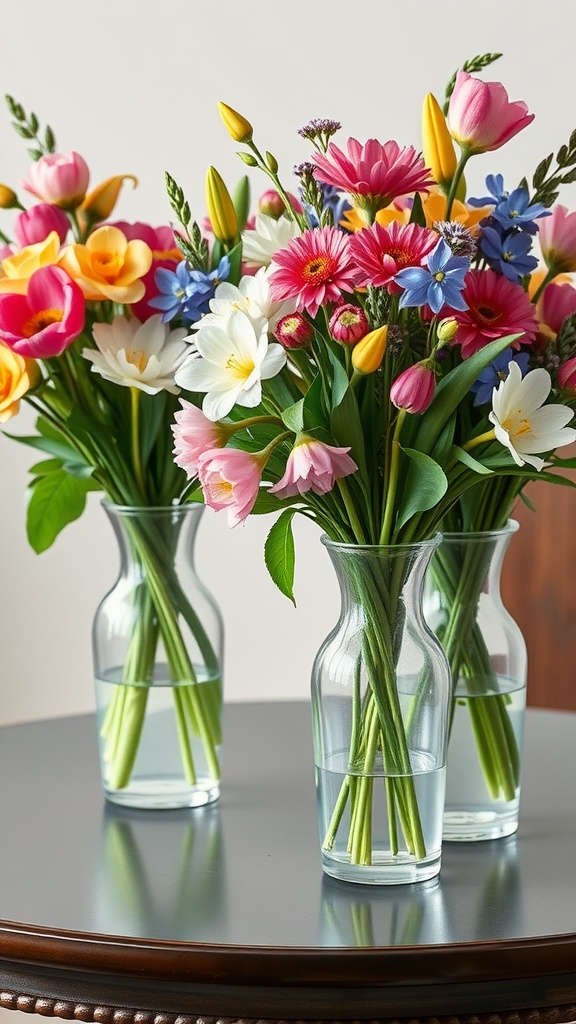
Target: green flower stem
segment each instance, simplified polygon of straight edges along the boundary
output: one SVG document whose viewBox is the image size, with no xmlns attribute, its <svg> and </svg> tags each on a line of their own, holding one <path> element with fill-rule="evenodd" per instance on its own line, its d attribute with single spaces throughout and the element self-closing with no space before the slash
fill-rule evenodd
<svg viewBox="0 0 576 1024">
<path fill-rule="evenodd" d="M 400 437 L 402 428 L 406 415 L 406 410 L 399 410 L 393 437 L 390 464 L 390 468 L 382 526 L 379 543 L 384 544 L 390 543 L 394 518 L 396 493 L 398 480 L 400 457 Z"/>
<path fill-rule="evenodd" d="M 464 150 L 457 165 L 453 179 L 452 179 L 447 197 L 445 219 L 449 220 L 456 193 L 466 165 L 472 153 L 468 151 Z"/>
<path fill-rule="evenodd" d="M 143 495 L 146 493 L 140 448 L 140 436 L 139 413 L 141 392 L 139 388 L 131 387 L 130 392 L 131 414 L 131 429 L 132 459 L 135 477 L 138 487 Z"/>
<path fill-rule="evenodd" d="M 128 785 L 136 758 L 150 685 L 153 678 L 157 641 L 162 639 L 171 677 L 177 685 L 172 690 L 175 707 L 176 723 L 185 775 L 188 782 L 193 785 L 197 779 L 190 738 L 190 731 L 201 738 L 209 772 L 214 779 L 221 777 L 217 749 L 220 738 L 220 680 L 216 679 L 213 686 L 204 683 L 198 684 L 178 622 L 178 613 L 191 625 L 210 674 L 219 670 L 217 658 L 193 609 L 182 593 L 171 568 L 171 552 L 149 526 L 127 520 L 126 525 L 134 554 L 141 567 L 145 586 L 145 597 L 137 619 L 123 670 L 124 686 L 118 687 L 118 695 L 111 705 L 103 727 L 104 734 L 110 732 L 114 723 L 115 739 L 111 758 L 110 785 L 118 790 Z"/>
<path fill-rule="evenodd" d="M 368 684 L 368 690 L 363 702 L 360 689 L 360 663 L 356 669 L 349 760 L 350 773 L 344 778 L 322 846 L 329 851 L 333 846 L 347 807 L 349 811 L 348 850 L 352 864 L 372 864 L 372 841 L 373 803 L 376 763 L 380 757 L 386 776 L 384 780 L 388 810 L 389 845 L 392 853 L 397 854 L 400 848 L 399 826 L 408 852 L 420 859 L 427 855 L 416 794 L 405 726 L 400 705 L 396 674 L 399 640 L 403 630 L 404 614 L 400 595 L 402 581 L 408 568 L 404 559 L 398 558 L 390 572 L 381 567 L 361 572 L 348 568 L 350 584 L 356 600 L 364 615 L 362 638 L 362 661 Z"/>
<path fill-rule="evenodd" d="M 514 800 L 519 780 L 520 756 L 508 712 L 510 701 L 508 696 L 497 692 L 498 684 L 492 663 L 476 619 L 478 603 L 490 561 L 490 553 L 469 547 L 462 558 L 445 548 L 435 552 L 431 572 L 448 612 L 448 618 L 439 635 L 452 670 L 454 689 L 461 677 L 465 679 L 468 693 L 475 695 L 467 703 L 477 747 L 477 751 L 488 791 L 493 799 Z M 452 704 L 452 716 L 460 698 L 454 693 Z"/>
</svg>

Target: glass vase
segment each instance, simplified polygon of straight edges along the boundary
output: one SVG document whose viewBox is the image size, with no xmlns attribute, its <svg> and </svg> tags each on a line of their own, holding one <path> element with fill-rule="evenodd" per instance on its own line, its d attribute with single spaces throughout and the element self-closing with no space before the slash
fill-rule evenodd
<svg viewBox="0 0 576 1024">
<path fill-rule="evenodd" d="M 464 841 L 495 839 L 513 834 L 518 828 L 521 758 L 526 700 L 527 655 L 525 642 L 519 627 L 504 607 L 500 596 L 500 577 L 505 552 L 519 525 L 511 519 L 504 529 L 473 533 L 446 533 L 432 560 L 427 578 L 425 604 L 427 621 L 443 644 L 451 668 L 453 689 L 447 762 L 446 800 L 443 832 L 445 840 Z"/>
<path fill-rule="evenodd" d="M 150 809 L 203 806 L 218 799 L 220 788 L 223 623 L 217 604 L 194 571 L 194 549 L 197 530 L 204 508 L 196 504 L 153 508 L 118 506 L 105 501 L 103 506 L 113 526 L 120 552 L 120 572 L 114 585 L 97 608 L 93 624 L 93 652 L 99 748 L 103 787 L 107 800 L 126 806 Z"/>
<path fill-rule="evenodd" d="M 350 882 L 377 884 L 414 883 L 435 877 L 440 871 L 448 713 L 451 694 L 449 668 L 440 644 L 425 623 L 422 611 L 423 574 L 438 540 L 409 545 L 371 546 L 341 544 L 322 537 L 334 565 L 341 592 L 341 611 L 338 623 L 321 646 L 314 663 L 312 677 L 312 706 L 317 807 L 323 870 L 329 875 Z"/>
</svg>

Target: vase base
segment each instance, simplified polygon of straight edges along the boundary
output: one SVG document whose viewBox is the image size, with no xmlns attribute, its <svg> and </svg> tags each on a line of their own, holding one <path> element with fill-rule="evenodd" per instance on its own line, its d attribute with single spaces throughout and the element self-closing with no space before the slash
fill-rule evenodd
<svg viewBox="0 0 576 1024">
<path fill-rule="evenodd" d="M 106 800 L 122 806 L 147 810 L 154 810 L 203 807 L 218 800 L 220 793 L 220 783 L 212 779 L 200 780 L 194 787 L 180 778 L 163 777 L 165 778 L 146 778 L 133 780 L 126 788 L 114 790 L 104 787 Z"/>
<path fill-rule="evenodd" d="M 372 885 L 387 885 L 410 884 L 426 881 L 436 877 L 440 873 L 441 860 L 440 851 L 427 857 L 423 860 L 416 860 L 408 854 L 393 855 L 385 851 L 374 855 L 373 863 L 369 865 L 351 863 L 348 855 L 344 853 L 322 851 L 322 865 L 324 872 L 332 877 L 348 882 Z"/>
<path fill-rule="evenodd" d="M 514 834 L 518 828 L 518 804 L 516 800 L 514 808 L 500 812 L 487 810 L 479 811 L 469 811 L 456 809 L 445 812 L 443 820 L 443 840 L 455 842 L 474 842 L 502 838 Z"/>
</svg>

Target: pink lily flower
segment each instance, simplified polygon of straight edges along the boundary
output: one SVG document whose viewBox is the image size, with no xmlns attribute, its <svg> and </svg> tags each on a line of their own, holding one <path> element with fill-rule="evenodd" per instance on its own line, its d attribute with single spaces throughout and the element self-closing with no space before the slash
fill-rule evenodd
<svg viewBox="0 0 576 1024">
<path fill-rule="evenodd" d="M 76 207 L 83 199 L 89 185 L 89 169 L 83 157 L 75 151 L 68 154 L 47 154 L 31 165 L 28 180 L 21 181 L 22 187 L 42 201 L 68 209 Z"/>
<path fill-rule="evenodd" d="M 228 509 L 228 526 L 234 527 L 244 520 L 250 513 L 258 496 L 263 468 L 262 458 L 238 449 L 223 448 L 204 451 L 197 459 L 197 469 L 206 505 L 217 511 Z"/>
<path fill-rule="evenodd" d="M 456 83 L 450 99 L 447 120 L 451 135 L 467 154 L 481 153 L 498 149 L 535 119 L 523 101 L 510 101 L 506 90 L 500 82 L 485 82 L 462 71 L 458 71 L 456 79 Z"/>
<path fill-rule="evenodd" d="M 185 470 L 189 479 L 196 477 L 198 473 L 198 460 L 206 451 L 224 447 L 229 433 L 218 423 L 208 419 L 201 410 L 186 400 L 180 399 L 181 409 L 174 414 L 175 423 L 171 427 L 174 436 L 175 444 L 173 451 L 175 463 Z"/>
<path fill-rule="evenodd" d="M 557 204 L 552 208 L 551 216 L 541 219 L 538 238 L 544 261 L 553 274 L 576 271 L 576 212 L 569 213 L 565 206 Z"/>
<path fill-rule="evenodd" d="M 70 229 L 70 223 L 65 213 L 57 205 L 41 202 L 19 213 L 14 222 L 13 230 L 15 239 L 19 247 L 23 248 L 44 241 L 53 230 L 57 233 L 61 244 L 63 244 Z"/>
<path fill-rule="evenodd" d="M 0 295 L 0 337 L 11 350 L 26 358 L 40 359 L 58 356 L 80 335 L 84 327 L 85 311 L 85 301 L 81 289 L 75 284 L 64 270 L 54 265 L 49 265 L 36 270 L 30 277 L 27 294 L 7 293 Z"/>
<path fill-rule="evenodd" d="M 281 499 L 305 493 L 310 490 L 318 495 L 331 491 L 336 480 L 355 472 L 358 467 L 348 454 L 350 447 L 335 447 L 308 437 L 303 437 L 293 448 L 288 458 L 284 475 L 269 491 Z"/>
</svg>

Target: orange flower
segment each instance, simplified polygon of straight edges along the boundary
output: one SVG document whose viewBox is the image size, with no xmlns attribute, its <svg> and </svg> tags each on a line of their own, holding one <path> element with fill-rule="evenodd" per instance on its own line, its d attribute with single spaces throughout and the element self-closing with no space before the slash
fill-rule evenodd
<svg viewBox="0 0 576 1024">
<path fill-rule="evenodd" d="M 35 360 L 27 359 L 14 352 L 6 345 L 0 342 L 0 423 L 4 423 L 18 413 L 21 399 L 34 384 L 39 376 L 39 368 Z"/>
<path fill-rule="evenodd" d="M 460 223 L 474 234 L 480 221 L 491 212 L 492 207 L 474 208 L 456 199 L 453 203 L 450 220 Z M 421 197 L 427 227 L 432 228 L 435 222 L 445 220 L 447 197 L 441 190 L 433 189 L 428 197 Z M 404 224 L 409 224 L 411 215 L 411 206 L 403 200 L 399 205 L 393 204 L 376 212 L 375 221 L 386 227 L 394 221 Z M 341 224 L 350 231 L 358 231 L 367 226 L 368 222 L 361 210 L 355 208 L 344 212 Z"/>
<path fill-rule="evenodd" d="M 150 268 L 152 261 L 152 252 L 148 245 L 139 239 L 128 241 L 122 231 L 112 226 L 104 226 L 95 230 L 88 238 L 85 245 L 75 244 L 68 246 L 60 260 L 60 264 L 81 288 L 87 300 L 99 300 L 106 299 L 122 304 L 138 302 L 143 296 L 146 289 L 141 279 Z"/>
<path fill-rule="evenodd" d="M 58 260 L 60 249 L 60 239 L 56 231 L 51 231 L 44 241 L 27 246 L 15 254 L 4 259 L 1 264 L 0 287 L 0 293 L 9 293 L 26 294 L 30 277 L 37 270 L 42 267 L 55 264 Z"/>
</svg>

